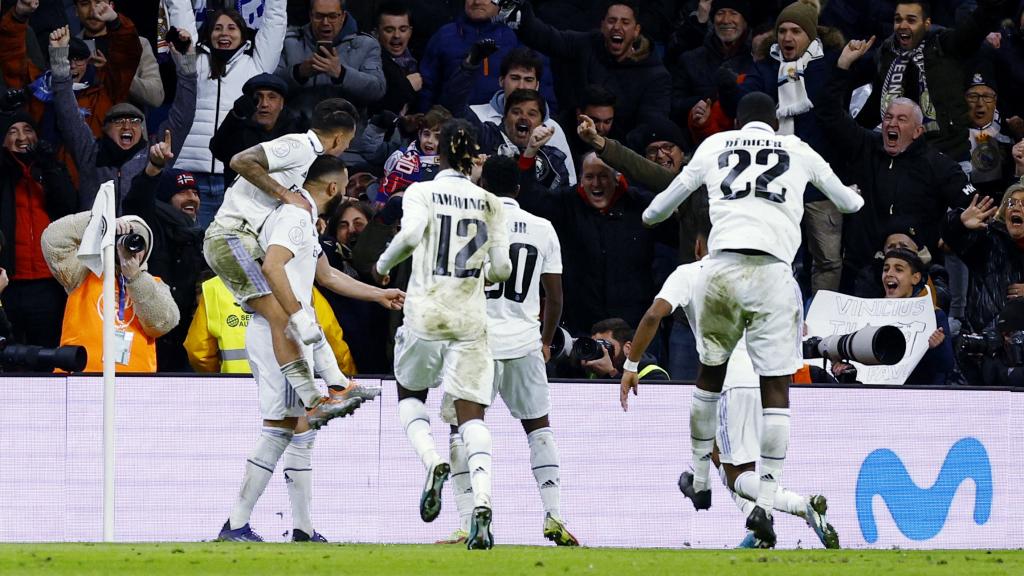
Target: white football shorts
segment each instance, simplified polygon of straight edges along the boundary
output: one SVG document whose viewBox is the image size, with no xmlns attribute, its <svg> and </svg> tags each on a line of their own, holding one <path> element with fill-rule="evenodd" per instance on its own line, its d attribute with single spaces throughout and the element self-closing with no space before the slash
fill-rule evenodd
<svg viewBox="0 0 1024 576">
<path fill-rule="evenodd" d="M 251 370 L 257 383 L 261 417 L 270 420 L 279 420 L 289 417 L 300 417 L 306 414 L 302 401 L 293 388 L 287 381 L 278 364 L 274 353 L 270 325 L 264 318 L 254 315 L 251 319 L 246 334 L 246 349 Z M 302 346 L 311 370 L 314 362 L 310 346 Z"/>
<path fill-rule="evenodd" d="M 542 354 L 539 350 L 519 358 L 494 361 L 494 375 L 491 404 L 499 394 L 513 417 L 519 420 L 530 420 L 550 414 L 550 390 Z M 441 412 L 442 419 L 447 423 L 453 425 L 457 424 L 454 408 L 453 398 L 446 392 L 443 398 Z"/>
<path fill-rule="evenodd" d="M 435 388 L 443 384 L 445 392 L 455 398 L 474 402 L 486 406 L 490 404 L 492 396 L 493 360 L 485 335 L 478 339 L 470 341 L 448 340 L 426 340 L 418 337 L 403 326 L 396 331 L 394 355 L 394 371 L 397 382 L 407 390 L 417 391 Z"/>
<path fill-rule="evenodd" d="M 728 360 L 736 344 L 746 331 L 746 344 L 755 372 L 760 376 L 780 376 L 793 374 L 802 367 L 803 362 L 800 342 L 803 322 L 802 301 L 798 285 L 793 277 L 790 265 L 768 255 L 747 255 L 730 252 L 717 252 L 708 258 L 696 292 L 704 297 L 698 322 L 699 334 L 699 351 L 701 362 L 709 366 L 720 366 Z"/>
<path fill-rule="evenodd" d="M 744 386 L 730 388 L 723 391 L 718 404 L 718 423 L 716 433 L 716 441 L 719 452 L 719 458 L 722 463 L 738 466 L 758 461 L 760 454 L 760 440 L 762 428 L 762 406 L 759 386 Z"/>
</svg>

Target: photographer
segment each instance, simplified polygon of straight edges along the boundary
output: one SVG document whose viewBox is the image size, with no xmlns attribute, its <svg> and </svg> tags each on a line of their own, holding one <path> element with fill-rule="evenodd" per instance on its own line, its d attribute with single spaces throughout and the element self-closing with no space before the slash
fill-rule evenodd
<svg viewBox="0 0 1024 576">
<path fill-rule="evenodd" d="M 948 213 L 943 236 L 946 243 L 963 260 L 970 272 L 965 315 L 961 334 L 978 333 L 992 330 L 997 317 L 1007 304 L 1024 297 L 1024 185 L 1016 184 L 1007 189 L 1000 203 L 996 204 L 990 197 L 975 197 L 967 208 Z M 990 372 L 977 357 L 961 357 L 961 368 L 969 384 L 990 384 L 992 379 L 984 374 Z"/>
<path fill-rule="evenodd" d="M 0 266 L 11 282 L 2 296 L 13 327 L 11 337 L 15 342 L 52 348 L 58 345 L 66 295 L 49 271 L 40 246 L 40 234 L 51 222 L 75 211 L 78 203 L 77 193 L 63 164 L 57 161 L 51 147 L 39 138 L 35 123 L 27 113 L 19 111 L 0 112 L 0 132 L 3 136 L 3 145 L 0 151 L 0 231 L 9 243 L 0 254 Z M 4 97 L 5 103 L 10 100 L 9 93 Z"/>
<path fill-rule="evenodd" d="M 590 340 L 596 343 L 601 355 L 595 359 L 578 359 L 579 343 L 583 338 L 576 339 L 573 347 L 572 362 L 559 367 L 559 377 L 610 379 L 619 379 L 623 373 L 623 368 L 631 349 L 635 331 L 622 318 L 610 318 L 598 322 L 592 326 Z M 668 372 L 659 366 L 655 357 L 645 352 L 639 362 L 638 372 L 640 381 L 670 380 Z"/>
<path fill-rule="evenodd" d="M 117 238 L 115 272 L 116 308 L 114 353 L 116 372 L 157 372 L 156 339 L 173 329 L 179 322 L 179 312 L 168 287 L 147 271 L 147 262 L 153 247 L 153 233 L 143 220 L 136 216 L 124 216 L 116 220 Z M 104 279 L 90 272 L 77 257 L 91 217 L 91 212 L 82 212 L 64 217 L 50 224 L 42 234 L 42 251 L 50 270 L 68 293 L 68 304 L 65 310 L 61 345 L 83 345 L 88 351 L 87 372 L 101 372 L 103 368 L 102 315 L 97 303 L 101 301 Z"/>
</svg>

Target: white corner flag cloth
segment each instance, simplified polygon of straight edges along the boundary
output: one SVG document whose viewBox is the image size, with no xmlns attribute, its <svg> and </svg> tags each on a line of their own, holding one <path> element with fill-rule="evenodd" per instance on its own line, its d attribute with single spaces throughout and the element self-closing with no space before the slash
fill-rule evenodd
<svg viewBox="0 0 1024 576">
<path fill-rule="evenodd" d="M 77 255 L 82 264 L 98 277 L 102 277 L 103 269 L 102 252 L 104 247 L 113 245 L 115 237 L 115 224 L 107 222 L 108 204 L 114 201 L 115 191 L 113 181 L 106 181 L 100 188 L 96 196 L 91 213 L 91 217 L 83 236 Z"/>
</svg>

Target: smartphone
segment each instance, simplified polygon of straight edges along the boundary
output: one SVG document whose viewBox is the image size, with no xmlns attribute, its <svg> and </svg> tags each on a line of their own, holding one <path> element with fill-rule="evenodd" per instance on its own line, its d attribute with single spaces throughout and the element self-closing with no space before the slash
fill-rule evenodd
<svg viewBox="0 0 1024 576">
<path fill-rule="evenodd" d="M 329 55 L 333 55 L 333 51 L 334 47 L 333 42 L 327 41 L 317 41 L 317 52 L 323 52 Z"/>
</svg>

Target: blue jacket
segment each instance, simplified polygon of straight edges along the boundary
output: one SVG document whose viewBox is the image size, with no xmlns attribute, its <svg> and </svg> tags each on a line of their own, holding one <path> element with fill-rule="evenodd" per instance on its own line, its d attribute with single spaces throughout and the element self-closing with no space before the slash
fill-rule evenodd
<svg viewBox="0 0 1024 576">
<path fill-rule="evenodd" d="M 442 94 L 448 79 L 458 72 L 465 57 L 476 42 L 485 38 L 495 39 L 499 49 L 490 56 L 477 74 L 469 98 L 470 105 L 487 103 L 499 88 L 498 80 L 502 60 L 510 52 L 521 44 L 514 31 L 504 24 L 489 22 L 473 22 L 463 13 L 458 16 L 454 22 L 444 25 L 430 39 L 420 63 L 420 71 L 423 83 L 419 96 L 420 110 L 425 111 L 435 104 L 443 104 Z M 548 59 L 544 56 L 544 69 L 541 75 L 541 93 L 550 106 L 555 107 L 556 101 L 552 81 L 553 77 Z"/>
</svg>

